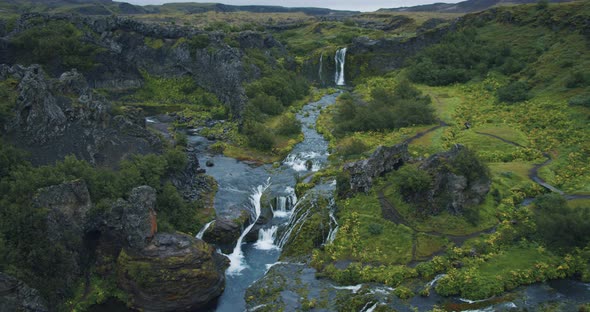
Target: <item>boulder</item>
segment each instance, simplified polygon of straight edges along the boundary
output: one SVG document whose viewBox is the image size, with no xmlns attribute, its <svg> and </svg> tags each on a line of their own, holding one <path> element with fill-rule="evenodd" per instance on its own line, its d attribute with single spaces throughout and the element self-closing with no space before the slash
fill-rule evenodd
<svg viewBox="0 0 590 312">
<path fill-rule="evenodd" d="M 350 190 L 352 193 L 361 192 L 368 192 L 372 185 L 374 179 L 390 171 L 396 170 L 409 160 L 408 147 L 407 143 L 402 143 L 390 147 L 380 146 L 377 149 L 372 155 L 365 159 L 350 163 L 344 165 L 343 170 L 350 175 Z"/>
<path fill-rule="evenodd" d="M 472 152 L 468 151 L 466 147 L 457 144 L 448 151 L 436 154 L 428 158 L 421 164 L 419 168 L 428 172 L 432 179 L 431 187 L 425 193 L 420 195 L 428 204 L 424 207 L 428 207 L 426 213 L 435 214 L 445 210 L 455 214 L 462 213 L 465 208 L 478 205 L 482 203 L 490 189 L 491 181 L 485 165 L 477 160 Z"/>
<path fill-rule="evenodd" d="M 41 298 L 38 291 L 29 287 L 24 283 L 22 281 L 0 272 L 0 311 L 5 312 L 19 311 L 30 312 L 44 312 L 48 311 L 46 302 Z"/>
<path fill-rule="evenodd" d="M 134 250 L 140 250 L 144 248 L 154 236 L 157 231 L 157 225 L 155 208 L 156 200 L 156 191 L 152 188 L 148 186 L 141 186 L 133 189 L 129 195 L 128 200 L 118 199 L 112 206 L 110 211 L 106 216 L 101 227 L 100 231 L 116 241 L 121 242 L 123 247 Z"/>
<path fill-rule="evenodd" d="M 221 217 L 216 218 L 215 222 L 211 225 L 203 235 L 203 239 L 207 242 L 215 245 L 225 253 L 229 253 L 232 251 L 245 227 L 249 226 L 251 220 L 249 211 L 243 210 L 240 217 L 237 218 Z"/>
<path fill-rule="evenodd" d="M 73 241 L 69 241 L 72 236 L 77 237 L 82 237 L 84 233 L 85 227 L 87 221 L 86 217 L 88 212 L 92 206 L 90 195 L 86 184 L 82 179 L 40 189 L 37 191 L 37 195 L 33 201 L 35 206 L 48 209 L 47 220 L 47 232 L 51 241 L 64 241 L 68 245 L 72 245 Z M 78 250 L 81 246 L 69 246 Z"/>
<path fill-rule="evenodd" d="M 122 250 L 117 260 L 117 273 L 118 285 L 129 294 L 132 307 L 139 310 L 152 311 L 193 311 L 202 308 L 221 294 L 225 287 L 225 270 L 230 263 L 227 258 L 215 252 L 213 248 L 203 241 L 184 234 L 177 233 L 175 234 L 157 234 L 150 243 L 140 250 Z"/>
</svg>

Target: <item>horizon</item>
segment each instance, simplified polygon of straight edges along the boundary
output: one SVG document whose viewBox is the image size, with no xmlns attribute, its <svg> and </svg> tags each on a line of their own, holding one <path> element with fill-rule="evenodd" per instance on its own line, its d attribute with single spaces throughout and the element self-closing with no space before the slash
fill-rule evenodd
<svg viewBox="0 0 590 312">
<path fill-rule="evenodd" d="M 119 0 L 137 5 L 159 5 L 167 3 L 219 3 L 229 5 L 267 5 L 287 7 L 305 7 L 326 8 L 334 10 L 342 10 L 368 12 L 372 12 L 382 8 L 393 8 L 408 7 L 427 4 L 440 3 L 444 1 L 423 0 L 412 0 L 408 1 L 396 0 L 352 0 L 348 1 L 328 0 L 322 1 L 322 5 L 318 5 L 317 1 L 307 0 L 262 0 L 254 2 L 246 0 L 233 0 L 211 1 L 177 0 L 170 1 L 166 0 Z M 456 3 L 461 1 L 454 0 L 443 2 L 446 3 Z"/>
</svg>

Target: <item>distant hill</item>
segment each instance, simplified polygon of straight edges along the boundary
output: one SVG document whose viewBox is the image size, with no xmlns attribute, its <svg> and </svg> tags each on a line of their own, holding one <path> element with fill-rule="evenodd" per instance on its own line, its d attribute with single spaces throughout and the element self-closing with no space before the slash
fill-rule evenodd
<svg viewBox="0 0 590 312">
<path fill-rule="evenodd" d="M 208 12 L 212 11 L 219 12 L 243 12 L 266 13 L 293 13 L 300 12 L 310 15 L 347 15 L 361 13 L 356 11 L 342 11 L 323 8 L 304 7 L 296 8 L 277 6 L 251 5 L 238 6 L 234 5 L 228 5 L 217 3 L 169 3 L 162 5 L 151 5 L 145 6 L 133 5 L 128 3 L 109 0 L 2 0 L 0 3 L 0 12 L 13 13 L 18 13 L 18 14 L 30 12 L 49 13 L 72 13 L 84 15 L 138 14 L 177 13 L 191 14 Z"/>
<path fill-rule="evenodd" d="M 408 7 L 394 8 L 388 9 L 388 8 L 377 10 L 381 12 L 426 12 L 449 13 L 468 13 L 482 11 L 497 6 L 537 3 L 539 0 L 468 0 L 457 3 L 438 3 Z M 549 2 L 570 2 L 573 0 L 549 0 Z"/>
</svg>

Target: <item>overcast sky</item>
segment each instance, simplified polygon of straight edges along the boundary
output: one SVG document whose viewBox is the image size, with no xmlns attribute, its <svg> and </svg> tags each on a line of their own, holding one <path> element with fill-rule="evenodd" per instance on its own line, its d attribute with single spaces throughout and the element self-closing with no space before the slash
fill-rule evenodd
<svg viewBox="0 0 590 312">
<path fill-rule="evenodd" d="M 205 1 L 183 0 L 177 0 L 173 1 L 167 0 L 118 0 L 135 4 L 143 5 L 150 4 L 159 4 L 171 2 L 212 2 L 237 5 L 276 5 L 290 7 L 319 7 L 340 10 L 374 11 L 380 8 L 391 8 L 433 3 L 438 2 L 455 3 L 461 0 L 401 0 L 324 0 L 320 1 L 306 0 L 237 0 Z"/>
</svg>

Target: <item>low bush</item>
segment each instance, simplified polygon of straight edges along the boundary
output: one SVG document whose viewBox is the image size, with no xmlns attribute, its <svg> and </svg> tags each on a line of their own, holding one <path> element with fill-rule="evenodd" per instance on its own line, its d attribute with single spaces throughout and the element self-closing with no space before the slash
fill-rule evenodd
<svg viewBox="0 0 590 312">
<path fill-rule="evenodd" d="M 525 82 L 520 81 L 516 81 L 508 84 L 508 85 L 501 87 L 497 90 L 497 96 L 500 101 L 505 102 L 511 103 L 525 101 L 531 97 L 529 93 L 529 85 Z"/>
</svg>

